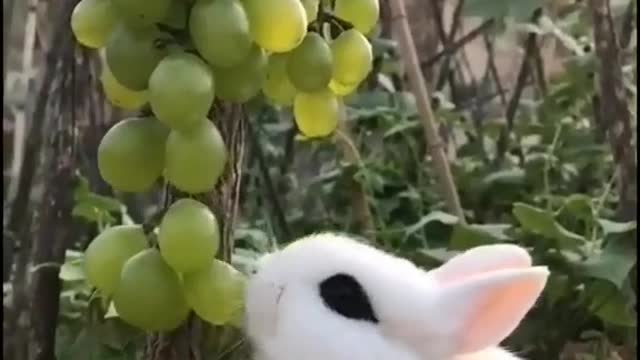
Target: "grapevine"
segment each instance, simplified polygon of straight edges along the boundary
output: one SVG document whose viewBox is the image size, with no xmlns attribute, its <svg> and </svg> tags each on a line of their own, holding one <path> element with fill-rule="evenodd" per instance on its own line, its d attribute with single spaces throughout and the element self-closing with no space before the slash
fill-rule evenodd
<svg viewBox="0 0 640 360">
<path fill-rule="evenodd" d="M 100 51 L 102 62 L 101 83 L 107 100 L 115 107 L 140 112 L 113 125 L 102 139 L 98 149 L 98 167 L 102 178 L 115 190 L 126 192 L 147 192 L 160 182 L 170 185 L 180 193 L 191 197 L 214 190 L 226 167 L 228 156 L 225 141 L 218 130 L 213 105 L 216 100 L 242 104 L 258 98 L 292 112 L 296 128 L 305 138 L 327 138 L 337 130 L 342 99 L 355 91 L 370 73 L 373 59 L 372 48 L 367 36 L 374 30 L 379 16 L 378 0 L 85 0 L 81 0 L 73 10 L 71 28 L 79 44 Z M 242 309 L 245 277 L 231 266 L 215 258 L 221 241 L 217 218 L 204 204 L 187 196 L 174 201 L 159 218 L 159 224 L 125 225 L 107 228 L 93 240 L 86 252 L 86 265 L 89 282 L 112 301 L 121 320 L 147 331 L 167 331 L 180 327 L 191 310 L 204 320 L 216 325 L 237 324 Z"/>
</svg>

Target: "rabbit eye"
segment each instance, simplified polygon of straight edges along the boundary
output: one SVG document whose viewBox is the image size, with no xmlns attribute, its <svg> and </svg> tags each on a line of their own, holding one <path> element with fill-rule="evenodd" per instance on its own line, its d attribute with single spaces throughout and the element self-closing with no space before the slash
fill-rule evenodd
<svg viewBox="0 0 640 360">
<path fill-rule="evenodd" d="M 378 320 L 374 312 L 369 299 L 361 284 L 352 276 L 345 274 L 336 274 L 326 279 L 319 284 L 319 289 L 320 295 L 326 306 L 335 312 L 349 319 L 368 321 L 374 323 L 378 323 Z"/>
</svg>

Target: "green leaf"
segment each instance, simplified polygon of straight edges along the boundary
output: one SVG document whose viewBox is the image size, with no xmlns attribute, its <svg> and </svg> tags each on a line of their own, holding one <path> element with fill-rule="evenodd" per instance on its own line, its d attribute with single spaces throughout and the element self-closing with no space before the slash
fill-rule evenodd
<svg viewBox="0 0 640 360">
<path fill-rule="evenodd" d="M 508 169 L 494 172 L 486 176 L 482 181 L 483 187 L 487 188 L 492 186 L 515 185 L 522 185 L 525 183 L 526 175 L 525 171 L 521 168 L 517 168 L 513 169 Z"/>
<path fill-rule="evenodd" d="M 86 220 L 90 222 L 95 222 L 95 223 L 99 222 L 102 218 L 100 211 L 90 204 L 82 202 L 75 205 L 72 211 L 72 216 L 84 218 Z"/>
<path fill-rule="evenodd" d="M 607 281 L 613 284 L 620 290 L 637 260 L 637 255 L 632 243 L 626 241 L 626 239 L 616 239 L 608 242 L 602 252 L 589 258 L 583 262 L 576 265 L 581 274 L 590 277 Z"/>
<path fill-rule="evenodd" d="M 392 127 L 384 133 L 383 138 L 387 138 L 406 131 L 408 130 L 412 130 L 420 127 L 420 123 L 416 120 L 413 120 L 409 121 L 402 121 Z"/>
<path fill-rule="evenodd" d="M 456 250 L 466 250 L 478 246 L 507 241 L 511 239 L 504 233 L 511 228 L 511 225 L 505 224 L 489 224 L 481 225 L 475 224 L 471 225 L 463 224 L 457 224 L 454 228 L 454 230 L 450 240 L 450 248 Z"/>
<path fill-rule="evenodd" d="M 555 220 L 553 215 L 548 211 L 522 203 L 515 203 L 513 213 L 524 229 L 530 232 L 559 241 L 561 247 L 575 247 L 581 243 L 585 242 L 585 238 L 566 229 Z"/>
<path fill-rule="evenodd" d="M 519 0 L 515 1 L 507 0 L 468 0 L 464 3 L 463 14 L 466 16 L 476 16 L 488 19 L 490 18 L 499 19 L 508 17 L 518 21 L 526 21 L 530 19 L 536 9 L 542 6 L 542 0 Z"/>
<path fill-rule="evenodd" d="M 458 223 L 458 219 L 456 216 L 452 215 L 439 211 L 434 211 L 422 217 L 419 221 L 405 229 L 405 236 L 409 236 L 422 229 L 428 224 L 434 221 L 442 223 L 446 225 L 454 225 Z"/>
<path fill-rule="evenodd" d="M 484 18 L 503 18 L 508 14 L 511 0 L 468 0 L 464 2 L 463 13 L 466 16 L 476 16 Z"/>
<path fill-rule="evenodd" d="M 583 194 L 572 194 L 566 198 L 564 203 L 563 210 L 565 210 L 572 215 L 577 218 L 588 221 L 592 220 L 594 215 L 593 210 L 591 199 L 590 197 Z"/>
<path fill-rule="evenodd" d="M 74 190 L 74 199 L 75 201 L 79 201 L 85 197 L 90 193 L 89 182 L 86 178 L 82 176 L 78 176 L 77 179 L 78 179 L 78 183 L 75 189 Z"/>
<path fill-rule="evenodd" d="M 590 295 L 591 301 L 589 307 L 593 313 L 607 323 L 618 326 L 633 327 L 637 326 L 637 315 L 632 306 L 632 292 L 628 291 L 626 293 L 606 282 L 596 282 L 589 284 L 587 290 Z"/>
<path fill-rule="evenodd" d="M 539 8 L 543 5 L 543 0 L 518 0 L 516 1 L 510 1 L 509 3 L 508 16 L 512 18 L 517 21 L 529 21 L 533 15 L 534 11 Z"/>
<path fill-rule="evenodd" d="M 597 219 L 598 222 L 603 231 L 605 236 L 612 234 L 619 234 L 628 232 L 636 230 L 637 226 L 637 222 L 633 221 L 624 223 L 616 222 L 605 219 Z"/>
<path fill-rule="evenodd" d="M 80 201 L 83 203 L 87 203 L 95 207 L 100 211 L 107 212 L 120 212 L 123 206 L 123 204 L 117 199 L 93 193 L 89 193 Z"/>
<path fill-rule="evenodd" d="M 83 280 L 87 277 L 84 271 L 84 259 L 73 259 L 75 260 L 65 262 L 60 269 L 59 278 L 64 281 L 78 281 Z"/>
<path fill-rule="evenodd" d="M 415 263 L 423 267 L 430 269 L 437 267 L 443 264 L 448 261 L 455 256 L 460 253 L 456 251 L 451 251 L 447 249 L 443 248 L 434 248 L 432 249 L 421 249 L 417 251 L 407 255 L 407 257 L 411 258 Z"/>
</svg>

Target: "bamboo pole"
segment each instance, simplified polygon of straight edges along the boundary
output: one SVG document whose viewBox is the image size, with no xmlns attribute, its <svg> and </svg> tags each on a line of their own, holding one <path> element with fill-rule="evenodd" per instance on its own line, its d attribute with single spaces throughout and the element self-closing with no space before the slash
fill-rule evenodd
<svg viewBox="0 0 640 360">
<path fill-rule="evenodd" d="M 406 67 L 410 86 L 415 97 L 420 118 L 427 144 L 427 149 L 433 160 L 440 185 L 444 195 L 447 206 L 450 212 L 458 217 L 461 223 L 465 222 L 464 214 L 446 155 L 444 151 L 444 146 L 438 134 L 431 105 L 429 91 L 425 83 L 418 56 L 416 52 L 413 37 L 407 19 L 405 5 L 403 0 L 388 0 L 390 4 L 394 33 L 400 45 L 400 55 Z"/>
</svg>

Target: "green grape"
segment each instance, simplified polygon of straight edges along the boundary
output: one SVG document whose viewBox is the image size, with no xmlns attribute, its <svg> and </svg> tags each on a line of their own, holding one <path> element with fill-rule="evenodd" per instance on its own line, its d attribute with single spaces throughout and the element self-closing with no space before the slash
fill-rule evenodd
<svg viewBox="0 0 640 360">
<path fill-rule="evenodd" d="M 158 242 L 161 254 L 167 263 L 177 272 L 186 273 L 208 267 L 209 263 L 213 260 L 218 250 L 220 239 L 219 227 L 215 217 L 208 207 L 197 201 L 185 198 L 179 200 L 172 204 L 164 216 L 159 226 L 158 237 Z"/>
<path fill-rule="evenodd" d="M 131 257 L 147 248 L 147 242 L 146 237 L 141 226 L 137 225 L 121 225 L 108 228 L 102 232 L 90 243 L 85 252 L 84 262 L 87 279 L 89 283 L 97 288 L 107 295 L 111 295 L 115 291 L 120 280 L 121 271 L 124 264 Z"/>
<path fill-rule="evenodd" d="M 224 325 L 232 322 L 237 319 L 244 309 L 244 297 L 246 285 L 246 280 L 244 276 L 230 265 L 224 262 L 218 260 L 214 260 L 202 269 L 185 275 L 183 286 L 185 296 L 189 305 L 196 313 L 201 318 L 214 325 Z"/>
<path fill-rule="evenodd" d="M 324 39 L 318 33 L 308 33 L 302 43 L 295 49 L 290 54 L 287 64 L 287 72 L 290 80 L 297 89 L 304 92 L 314 92 L 326 88 L 331 79 L 333 67 L 331 49 Z"/>
<path fill-rule="evenodd" d="M 334 94 L 342 97 L 348 95 L 352 93 L 358 88 L 359 84 L 351 85 L 345 85 L 332 79 L 330 83 L 329 84 L 329 88 Z"/>
<path fill-rule="evenodd" d="M 132 28 L 123 24 L 117 25 L 106 44 L 105 53 L 106 62 L 115 78 L 124 86 L 132 90 L 138 91 L 145 90 L 148 85 L 148 81 L 151 74 L 157 65 L 167 52 L 156 43 L 163 38 L 160 32 L 152 28 Z"/>
<path fill-rule="evenodd" d="M 187 20 L 189 12 L 190 6 L 186 1 L 182 0 L 171 0 L 169 9 L 164 19 L 160 23 L 175 29 L 183 30 L 187 28 Z"/>
<path fill-rule="evenodd" d="M 215 84 L 212 72 L 208 65 L 195 55 L 184 52 L 177 52 L 169 55 L 161 61 L 151 75 L 149 81 L 149 96 L 151 108 L 153 112 L 159 120 L 174 130 L 186 130 L 197 125 L 205 119 L 213 103 Z"/>
<path fill-rule="evenodd" d="M 213 66 L 224 67 L 230 67 L 239 64 L 249 53 L 252 43 L 247 15 L 239 0 L 199 0 L 192 8 L 189 23 L 190 33 L 196 48 L 207 62 Z"/>
<path fill-rule="evenodd" d="M 303 135 L 309 138 L 325 137 L 333 133 L 337 126 L 339 115 L 339 100 L 328 90 L 311 93 L 300 93 L 295 97 L 294 106 L 294 117 L 298 128 Z"/>
<path fill-rule="evenodd" d="M 142 118 L 131 118 L 123 120 L 112 127 L 103 137 L 98 147 L 97 159 L 99 172 L 103 179 L 115 189 L 126 192 L 143 192 L 149 190 L 161 175 L 164 167 L 164 152 L 165 144 L 169 131 L 163 124 L 153 117 L 146 117 Z"/>
<path fill-rule="evenodd" d="M 302 41 L 306 34 L 307 20 L 305 9 L 299 0 L 242 0 L 249 19 L 250 28 L 253 39 L 259 46 L 270 52 L 276 53 L 287 52 L 298 46 Z"/>
<path fill-rule="evenodd" d="M 117 17 L 113 8 L 110 0 L 81 0 L 74 8 L 71 17 L 71 25 L 72 31 L 78 42 L 83 45 L 90 48 L 98 48 L 103 47 L 114 28 L 117 20 Z"/>
<path fill-rule="evenodd" d="M 117 107 L 128 110 L 136 110 L 142 107 L 148 100 L 148 95 L 147 91 L 135 91 L 127 88 L 117 81 L 111 72 L 106 63 L 103 63 L 100 80 L 105 96 L 111 104 Z"/>
<path fill-rule="evenodd" d="M 188 132 L 182 132 L 172 131 L 167 140 L 166 149 L 166 166 L 164 174 L 166 179 L 178 189 L 184 192 L 193 194 L 212 191 L 225 168 L 227 159 L 227 152 L 224 141 L 214 124 L 207 120 L 198 127 Z"/>
<path fill-rule="evenodd" d="M 379 18 L 380 13 L 379 4 L 379 0 L 335 0 L 335 15 L 340 18 L 350 23 L 359 31 L 364 34 L 368 34 L 375 26 Z"/>
<path fill-rule="evenodd" d="M 308 25 L 317 19 L 317 17 L 320 4 L 320 0 L 301 0 L 307 16 L 307 19 Z"/>
<path fill-rule="evenodd" d="M 359 83 L 364 80 L 372 69 L 373 54 L 371 46 L 367 39 L 358 30 L 351 29 L 342 33 L 331 43 L 331 47 L 333 58 L 333 74 L 332 79 L 339 83 L 349 86 Z"/>
<path fill-rule="evenodd" d="M 130 324 L 146 331 L 169 331 L 176 328 L 185 321 L 189 313 L 189 309 L 182 289 L 182 285 L 178 274 L 169 267 L 156 249 L 146 249 L 126 261 L 123 267 L 119 283 L 113 297 L 114 306 L 120 318 Z"/>
<path fill-rule="evenodd" d="M 143 26 L 152 25 L 162 21 L 167 15 L 171 6 L 171 0 L 110 0 L 123 18 L 132 26 Z"/>
<path fill-rule="evenodd" d="M 262 90 L 264 95 L 275 104 L 279 105 L 288 106 L 292 104 L 297 91 L 289 79 L 287 72 L 287 60 L 290 53 L 283 53 L 279 54 L 271 54 L 268 59 L 265 82 L 264 82 Z"/>
<path fill-rule="evenodd" d="M 258 94 L 264 82 L 267 63 L 267 58 L 264 50 L 254 44 L 247 57 L 239 64 L 231 68 L 214 68 L 214 75 L 216 79 L 216 92 L 218 97 L 223 100 L 240 103 L 245 102 Z"/>
</svg>

